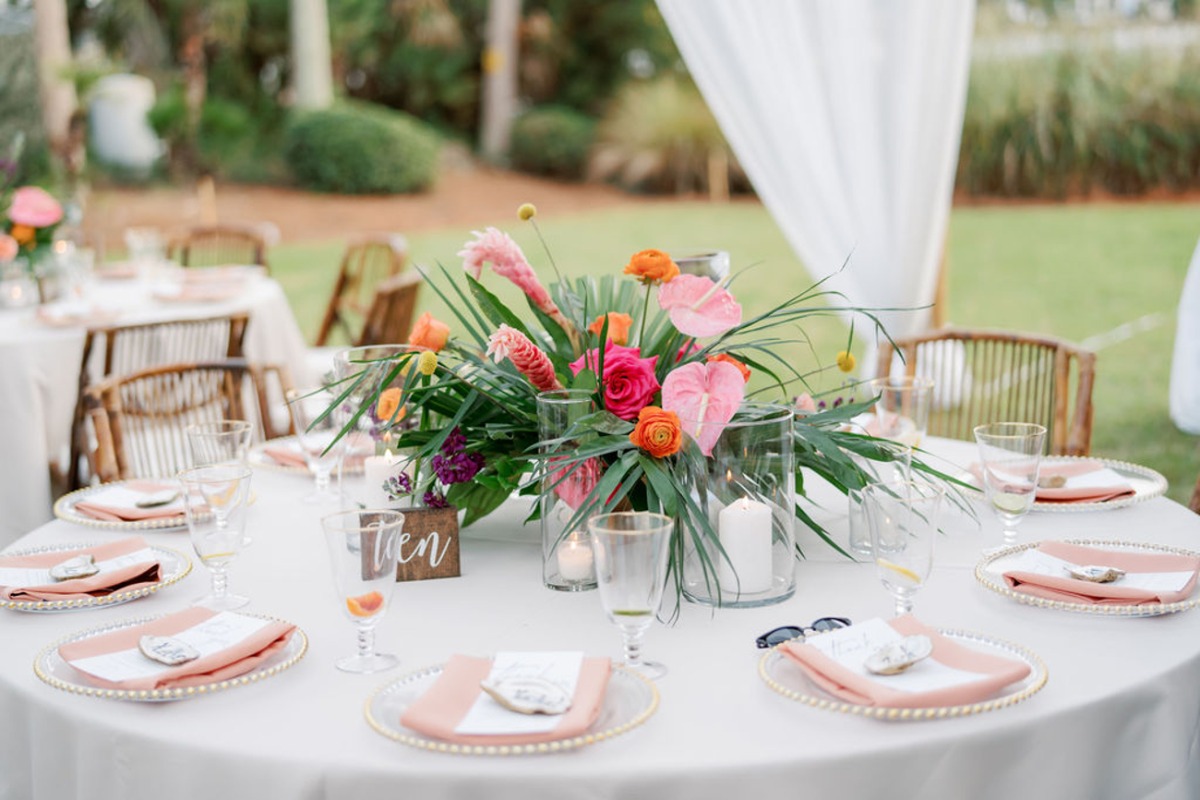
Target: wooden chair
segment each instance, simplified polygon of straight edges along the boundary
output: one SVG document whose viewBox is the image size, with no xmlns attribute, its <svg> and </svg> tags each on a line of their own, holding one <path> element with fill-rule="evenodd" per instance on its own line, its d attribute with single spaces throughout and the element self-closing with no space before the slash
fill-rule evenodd
<svg viewBox="0 0 1200 800">
<path fill-rule="evenodd" d="M 217 225 L 195 227 L 175 238 L 168 244 L 168 257 L 185 267 L 203 267 L 233 264 L 268 266 L 265 239 L 259 231 L 249 226 Z"/>
<path fill-rule="evenodd" d="M 1198 479 L 1189 503 L 1189 509 L 1200 515 L 1200 477 Z"/>
<path fill-rule="evenodd" d="M 419 272 L 413 270 L 396 275 L 383 281 L 377 288 L 360 334 L 354 344 L 358 346 L 374 344 L 401 343 L 406 342 L 412 328 L 418 294 L 423 278 Z"/>
<path fill-rule="evenodd" d="M 932 378 L 934 399 L 928 429 L 929 434 L 973 441 L 973 427 L 995 421 L 1018 421 L 1039 423 L 1048 427 L 1048 453 L 1058 455 L 1086 455 L 1090 450 L 1093 411 L 1092 396 L 1095 373 L 1095 354 L 1055 338 L 1000 331 L 969 330 L 950 328 L 896 341 L 905 374 Z M 885 342 L 880 348 L 877 365 L 878 375 L 894 374 L 900 367 L 893 347 Z"/>
<path fill-rule="evenodd" d="M 242 357 L 249 315 L 244 312 L 226 316 L 130 325 L 109 326 L 89 329 L 85 339 L 81 362 L 66 483 L 70 489 L 82 488 L 88 477 L 85 473 L 86 455 L 89 450 L 85 420 L 84 394 L 91 384 L 103 379 L 131 373 L 154 366 L 188 362 L 210 361 Z"/>
<path fill-rule="evenodd" d="M 351 243 L 344 253 L 336 280 L 315 343 L 316 347 L 325 345 L 334 328 L 340 327 L 348 341 L 352 341 L 368 311 L 375 290 L 380 281 L 395 275 L 404 268 L 408 253 L 406 240 L 398 234 L 365 236 Z"/>
<path fill-rule="evenodd" d="M 284 397 L 293 387 L 285 369 L 278 366 L 257 366 L 238 358 L 215 362 L 179 364 L 155 367 L 129 375 L 116 376 L 89 387 L 84 398 L 96 445 L 89 455 L 94 473 L 103 481 L 169 476 L 190 464 L 185 428 L 193 422 L 243 418 L 256 426 L 251 441 L 261 441 L 290 433 L 290 428 L 277 428 L 269 412 L 269 395 L 276 392 Z"/>
</svg>

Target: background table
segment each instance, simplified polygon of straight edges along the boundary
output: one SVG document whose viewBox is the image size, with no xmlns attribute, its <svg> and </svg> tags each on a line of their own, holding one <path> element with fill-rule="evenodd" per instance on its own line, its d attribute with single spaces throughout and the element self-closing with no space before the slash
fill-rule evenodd
<svg viewBox="0 0 1200 800">
<path fill-rule="evenodd" d="M 0 547 L 52 517 L 48 463 L 64 455 L 68 447 L 86 329 L 82 326 L 58 328 L 40 323 L 33 308 L 0 310 L 0 410 L 0 510 Z M 98 281 L 89 301 L 118 315 L 109 324 L 135 324 L 226 315 L 243 311 L 251 314 L 244 349 L 248 360 L 286 364 L 297 381 L 306 380 L 305 342 L 280 285 L 264 275 L 248 278 L 240 295 L 228 301 L 196 303 L 161 302 L 153 298 L 153 285 L 142 280 Z"/>
<path fill-rule="evenodd" d="M 637 730 L 581 750 L 557 755 L 495 758 L 444 755 L 408 748 L 378 735 L 364 722 L 363 703 L 376 687 L 456 653 L 487 654 L 503 649 L 581 649 L 589 654 L 618 655 L 619 635 L 603 618 L 597 593 L 557 594 L 540 586 L 540 541 L 534 526 L 519 527 L 526 506 L 514 502 L 464 535 L 461 578 L 401 584 L 378 632 L 379 645 L 403 658 L 399 669 L 367 677 L 339 673 L 332 662 L 353 650 L 355 636 L 332 591 L 317 511 L 298 502 L 308 479 L 262 469 L 253 476 L 258 497 L 249 522 L 255 542 L 232 567 L 231 588 L 251 595 L 250 611 L 279 616 L 299 624 L 310 635 L 311 651 L 298 665 L 265 682 L 190 701 L 148 706 L 74 696 L 40 683 L 30 666 L 37 651 L 60 636 L 126 618 L 178 610 L 203 593 L 208 576 L 201 565 L 179 584 L 132 605 L 56 616 L 3 612 L 0 688 L 0 797 L 34 800 L 80 798 L 351 798 L 359 800 L 410 798 L 741 798 L 745 797 L 1167 799 L 1200 798 L 1200 610 L 1149 619 L 1107 618 L 1024 606 L 981 588 L 971 573 L 983 546 L 999 542 L 999 525 L 987 515 L 954 518 L 939 548 L 931 582 L 916 596 L 916 616 L 938 627 L 969 630 L 1025 645 L 1044 658 L 1050 673 L 1047 688 L 1013 708 L 957 719 L 893 724 L 813 709 L 772 692 L 758 677 L 755 636 L 775 626 L 836 613 L 858 621 L 891 614 L 892 603 L 870 565 L 847 562 L 807 536 L 794 598 L 770 608 L 716 611 L 686 604 L 675 626 L 656 625 L 647 635 L 646 654 L 667 664 L 659 711 Z M 1023 526 L 1022 539 L 1097 537 L 1200 547 L 1200 518 L 1166 499 L 1118 510 L 1079 514 L 1034 513 Z M 116 537 L 56 520 L 20 541 L 21 546 Z M 822 514 L 844 538 L 845 500 L 829 495 Z M 188 552 L 187 534 L 169 531 L 146 538 Z M 973 446 L 935 442 L 962 463 L 973 459 Z"/>
</svg>

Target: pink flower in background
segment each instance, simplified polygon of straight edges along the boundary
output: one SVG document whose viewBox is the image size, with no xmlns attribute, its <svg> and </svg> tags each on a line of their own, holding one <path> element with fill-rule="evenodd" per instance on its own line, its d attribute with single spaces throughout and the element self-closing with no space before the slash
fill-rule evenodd
<svg viewBox="0 0 1200 800">
<path fill-rule="evenodd" d="M 610 341 L 604 349 L 603 374 L 598 377 L 603 389 L 606 409 L 618 417 L 628 420 L 635 418 L 642 409 L 651 403 L 660 386 L 655 375 L 657 356 L 646 358 L 640 357 L 640 348 L 630 348 L 614 344 Z M 599 367 L 599 350 L 591 349 L 569 366 L 576 376 L 585 368 L 596 372 Z"/>
<path fill-rule="evenodd" d="M 810 394 L 806 392 L 798 396 L 795 401 L 795 406 L 796 410 L 807 413 L 815 413 L 817 410 L 817 406 L 814 400 Z"/>
<path fill-rule="evenodd" d="M 741 372 L 734 365 L 721 361 L 703 363 L 695 362 L 679 367 L 667 375 L 662 388 L 663 408 L 674 412 L 679 416 L 684 432 L 696 440 L 704 456 L 710 456 L 718 438 L 741 404 L 745 385 Z"/>
<path fill-rule="evenodd" d="M 14 259 L 19 254 L 19 245 L 15 239 L 6 234 L 0 233 L 0 263 L 5 263 Z"/>
<path fill-rule="evenodd" d="M 675 328 L 686 335 L 701 338 L 723 334 L 740 323 L 742 318 L 742 309 L 729 292 L 720 285 L 705 277 L 683 274 L 659 287 L 658 300 L 660 307 L 667 312 Z"/>
<path fill-rule="evenodd" d="M 600 462 L 595 459 L 589 459 L 585 461 L 566 465 L 554 471 L 551 476 L 551 482 L 554 486 L 554 492 L 560 498 L 573 510 L 578 510 L 587 500 L 598 483 L 603 472 Z M 551 464 L 564 459 L 551 458 Z"/>
<path fill-rule="evenodd" d="M 43 228 L 60 222 L 63 217 L 63 208 L 50 194 L 38 187 L 28 186 L 16 190 L 13 194 L 9 211 L 9 218 L 14 223 L 36 228 Z"/>
<path fill-rule="evenodd" d="M 474 231 L 475 240 L 467 242 L 458 255 L 464 258 L 463 266 L 476 280 L 480 279 L 484 264 L 490 263 L 493 271 L 517 285 L 540 311 L 553 319 L 565 330 L 574 330 L 551 298 L 548 291 L 540 282 L 519 246 L 506 234 L 493 227 L 489 227 L 484 232 Z"/>
<path fill-rule="evenodd" d="M 507 357 L 538 391 L 549 391 L 563 388 L 556 376 L 551 362 L 546 354 L 521 332 L 503 323 L 490 338 L 486 352 L 497 364 Z"/>
<path fill-rule="evenodd" d="M 678 363 L 690 356 L 701 351 L 704 348 L 698 343 L 692 340 L 681 346 L 678 351 L 674 362 Z"/>
</svg>

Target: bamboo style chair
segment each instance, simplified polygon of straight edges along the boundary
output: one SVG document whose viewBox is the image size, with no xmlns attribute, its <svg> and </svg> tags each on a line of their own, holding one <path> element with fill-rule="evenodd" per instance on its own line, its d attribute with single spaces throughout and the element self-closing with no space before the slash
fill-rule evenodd
<svg viewBox="0 0 1200 800">
<path fill-rule="evenodd" d="M 69 489 L 80 489 L 88 479 L 85 468 L 89 445 L 85 420 L 84 396 L 90 385 L 101 380 L 160 365 L 189 362 L 211 361 L 242 357 L 249 315 L 244 312 L 225 316 L 129 325 L 117 325 L 89 329 L 85 339 L 80 369 L 66 482 Z"/>
<path fill-rule="evenodd" d="M 418 295 L 423 279 L 419 272 L 414 270 L 401 273 L 385 280 L 377 287 L 370 307 L 365 318 L 362 330 L 355 342 L 355 346 L 377 344 L 400 343 L 407 341 L 413 325 Z"/>
<path fill-rule="evenodd" d="M 96 444 L 89 455 L 93 471 L 103 482 L 171 475 L 190 464 L 185 428 L 193 422 L 241 419 L 253 423 L 252 441 L 263 441 L 292 432 L 290 426 L 278 428 L 270 413 L 269 397 L 284 396 L 293 389 L 287 370 L 280 366 L 259 366 L 238 358 L 215 362 L 182 364 L 154 367 L 129 375 L 112 377 L 90 387 L 84 397 Z"/>
<path fill-rule="evenodd" d="M 1040 423 L 1048 428 L 1048 454 L 1080 456 L 1089 454 L 1093 417 L 1092 394 L 1095 375 L 1095 354 L 1059 339 L 1011 332 L 948 328 L 924 334 L 881 345 L 878 356 L 877 375 L 894 374 L 899 367 L 896 352 L 903 356 L 903 374 L 932 378 L 934 386 L 928 434 L 973 441 L 973 427 L 1000 420 Z"/>
<path fill-rule="evenodd" d="M 1189 504 L 1189 509 L 1200 515 L 1200 479 L 1199 477 L 1194 488 Z"/>
<path fill-rule="evenodd" d="M 374 292 L 380 282 L 401 272 L 407 263 L 408 247 L 405 238 L 397 234 L 378 234 L 364 236 L 350 243 L 343 255 L 336 280 L 315 343 L 316 347 L 325 345 L 335 328 L 340 328 L 351 342 L 367 315 Z"/>
<path fill-rule="evenodd" d="M 185 267 L 208 267 L 234 264 L 239 265 L 259 265 L 269 269 L 266 254 L 267 246 L 263 235 L 252 227 L 231 225 L 217 225 L 191 228 L 168 244 L 168 257 Z"/>
</svg>

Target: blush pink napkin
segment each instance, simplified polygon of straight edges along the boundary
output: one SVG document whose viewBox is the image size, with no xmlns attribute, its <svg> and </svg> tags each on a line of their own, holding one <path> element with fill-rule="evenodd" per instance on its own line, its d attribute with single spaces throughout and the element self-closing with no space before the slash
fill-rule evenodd
<svg viewBox="0 0 1200 800">
<path fill-rule="evenodd" d="M 303 452 L 290 444 L 267 444 L 263 446 L 262 452 L 281 466 L 307 469 L 307 464 Z M 363 439 L 369 447 L 370 454 L 374 454 L 374 442 L 364 434 L 350 434 L 350 445 L 357 450 L 344 459 L 344 467 L 348 470 L 361 469 L 368 453 L 356 451 L 364 446 Z"/>
<path fill-rule="evenodd" d="M 492 667 L 492 659 L 453 655 L 434 684 L 405 711 L 399 722 L 407 728 L 440 740 L 468 745 L 520 745 L 561 740 L 582 734 L 594 723 L 601 709 L 611 671 L 610 659 L 592 657 L 583 659 L 572 705 L 555 729 L 545 733 L 496 735 L 458 734 L 454 730 L 474 704 L 481 692 L 479 685 L 488 675 Z"/>
<path fill-rule="evenodd" d="M 901 708 L 936 707 L 970 704 L 987 699 L 1000 689 L 1027 676 L 1030 671 L 1029 666 L 1021 661 L 978 652 L 946 638 L 908 614 L 886 622 L 901 635 L 925 634 L 933 641 L 933 653 L 929 658 L 951 668 L 979 674 L 979 680 L 960 685 L 922 692 L 907 692 L 888 687 L 886 676 L 872 677 L 862 676 L 840 665 L 810 645 L 793 641 L 780 646 L 782 654 L 798 664 L 818 686 L 840 699 L 860 705 Z"/>
<path fill-rule="evenodd" d="M 1036 501 L 1069 503 L 1074 502 L 1103 502 L 1135 494 L 1133 486 L 1125 484 L 1100 486 L 1085 486 L 1054 488 L 1039 486 L 1036 491 Z M 1039 482 L 1051 477 L 1073 478 L 1103 469 L 1105 465 L 1101 462 L 1092 460 L 1078 461 L 1042 461 L 1039 471 Z M 967 468 L 982 487 L 983 475 L 982 466 L 976 462 Z"/>
<path fill-rule="evenodd" d="M 83 500 L 75 503 L 74 510 L 98 520 L 118 522 L 123 521 L 140 521 L 179 518 L 184 518 L 184 510 L 174 503 L 165 507 L 147 508 L 139 508 L 135 506 L 117 506 Z M 147 494 L 179 488 L 178 484 L 169 484 L 144 481 L 130 481 L 123 485 L 133 491 Z"/>
<path fill-rule="evenodd" d="M 1016 591 L 1046 599 L 1077 603 L 1107 605 L 1137 605 L 1153 603 L 1172 603 L 1187 599 L 1194 591 L 1200 569 L 1200 558 L 1166 553 L 1145 553 L 1104 550 L 1060 542 L 1041 542 L 1036 549 L 1046 554 L 1080 566 L 1093 565 L 1119 568 L 1128 573 L 1165 572 L 1192 572 L 1192 577 L 1180 592 L 1162 592 L 1121 586 L 1119 581 L 1105 584 L 1080 580 L 1064 575 L 1059 577 L 1015 570 L 1002 574 L 1005 582 Z"/>
<path fill-rule="evenodd" d="M 106 596 L 119 591 L 129 591 L 157 583 L 160 579 L 161 565 L 156 561 L 148 561 L 112 571 L 83 578 L 54 582 L 47 585 L 23 587 L 0 587 L 0 598 L 19 601 L 80 599 Z M 136 552 L 148 546 L 142 537 L 129 537 L 114 542 L 75 550 L 17 556 L 0 556 L 0 567 L 13 568 L 50 568 L 77 555 L 91 554 L 97 562 Z"/>
<path fill-rule="evenodd" d="M 150 677 L 112 682 L 83 673 L 91 684 L 104 688 L 139 690 L 191 686 L 229 679 L 248 672 L 285 646 L 296 628 L 293 624 L 273 620 L 234 646 Z M 57 651 L 66 662 L 137 648 L 140 637 L 147 634 L 170 636 L 197 625 L 216 615 L 216 611 L 200 607 L 192 607 L 141 625 L 63 645 Z"/>
<path fill-rule="evenodd" d="M 185 282 L 178 292 L 160 292 L 155 294 L 156 299 L 166 302 L 218 302 L 233 299 L 242 292 L 243 286 L 241 282 L 233 283 L 212 283 L 203 282 L 195 284 Z"/>
</svg>

